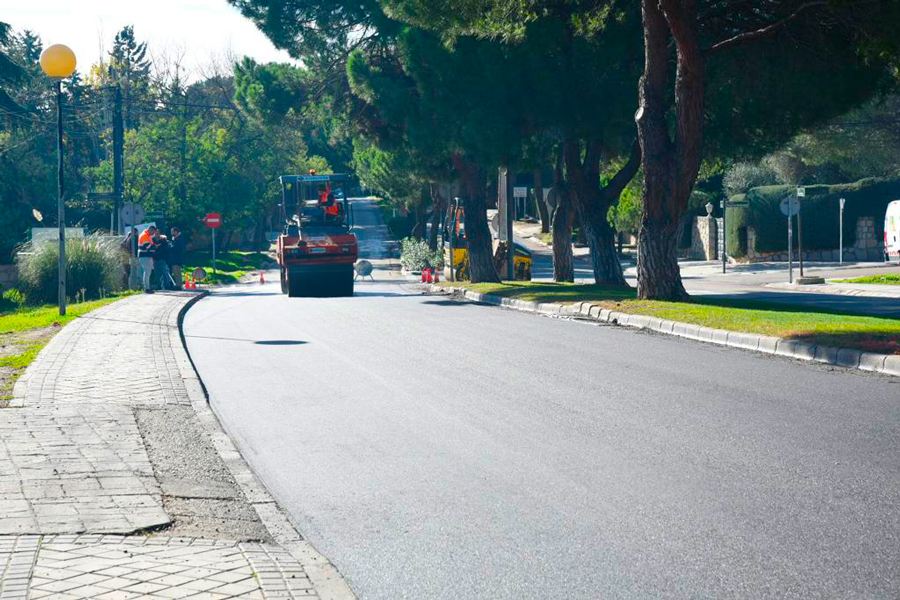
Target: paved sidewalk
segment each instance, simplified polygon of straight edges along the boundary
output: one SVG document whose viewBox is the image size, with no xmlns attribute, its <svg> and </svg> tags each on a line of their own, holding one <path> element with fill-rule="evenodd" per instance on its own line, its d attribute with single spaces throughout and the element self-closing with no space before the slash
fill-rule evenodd
<svg viewBox="0 0 900 600">
<path fill-rule="evenodd" d="M 854 284 L 831 282 L 803 286 L 784 282 L 780 283 L 769 283 L 768 287 L 784 289 L 801 292 L 845 295 L 850 296 L 865 296 L 900 299 L 900 285 L 860 284 Z"/>
<path fill-rule="evenodd" d="M 223 433 L 210 430 L 211 413 L 195 413 L 189 386 L 200 384 L 183 376 L 193 372 L 181 347 L 177 316 L 193 295 L 188 293 L 162 293 L 127 298 L 75 320 L 54 337 L 16 386 L 11 408 L 0 410 L 0 598 L 272 598 L 317 597 L 315 588 L 298 557 L 274 541 L 268 522 L 278 522 L 278 508 L 247 472 L 235 471 L 234 464 L 243 462 Z M 273 537 L 303 543 L 289 526 Z M 203 535 L 179 535 L 187 530 Z"/>
</svg>

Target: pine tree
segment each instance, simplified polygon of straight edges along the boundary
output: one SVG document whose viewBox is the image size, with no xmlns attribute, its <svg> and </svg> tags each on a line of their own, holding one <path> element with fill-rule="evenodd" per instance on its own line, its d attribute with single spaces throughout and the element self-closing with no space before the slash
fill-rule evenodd
<svg viewBox="0 0 900 600">
<path fill-rule="evenodd" d="M 112 50 L 109 54 L 108 75 L 112 84 L 117 84 L 121 86 L 124 105 L 124 125 L 126 129 L 133 129 L 139 127 L 139 119 L 134 106 L 146 98 L 150 88 L 150 76 L 151 62 L 146 58 L 147 47 L 145 42 L 137 43 L 133 26 L 127 25 L 116 34 Z"/>
<path fill-rule="evenodd" d="M 25 69 L 14 61 L 9 54 L 9 46 L 12 40 L 12 30 L 10 25 L 0 21 L 0 110 L 12 112 L 22 111 L 22 107 L 15 101 L 10 93 L 5 88 L 17 85 L 23 80 L 26 74 Z"/>
</svg>

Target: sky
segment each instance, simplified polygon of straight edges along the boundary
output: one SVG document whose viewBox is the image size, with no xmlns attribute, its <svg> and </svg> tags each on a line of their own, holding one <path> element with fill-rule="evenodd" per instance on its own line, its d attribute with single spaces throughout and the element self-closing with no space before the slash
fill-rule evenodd
<svg viewBox="0 0 900 600">
<path fill-rule="evenodd" d="M 29 29 L 40 35 L 45 47 L 57 43 L 66 44 L 76 53 L 78 72 L 86 73 L 102 54 L 111 49 L 114 36 L 124 25 L 133 25 L 137 39 L 148 43 L 148 54 L 184 52 L 184 62 L 193 80 L 199 78 L 204 66 L 209 65 L 214 57 L 220 61 L 230 54 L 253 57 L 260 62 L 292 62 L 286 52 L 276 49 L 264 34 L 225 0 L 0 0 L 0 21 L 8 22 L 18 31 Z"/>
</svg>

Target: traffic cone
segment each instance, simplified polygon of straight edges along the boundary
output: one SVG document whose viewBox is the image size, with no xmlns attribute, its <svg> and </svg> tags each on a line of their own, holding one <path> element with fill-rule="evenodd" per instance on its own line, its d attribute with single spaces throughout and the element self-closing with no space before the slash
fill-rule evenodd
<svg viewBox="0 0 900 600">
<path fill-rule="evenodd" d="M 259 274 L 259 284 L 265 284 L 264 271 L 261 270 Z"/>
<path fill-rule="evenodd" d="M 441 271 L 437 268 L 434 269 L 433 278 L 433 283 L 439 283 L 439 271 Z"/>
</svg>

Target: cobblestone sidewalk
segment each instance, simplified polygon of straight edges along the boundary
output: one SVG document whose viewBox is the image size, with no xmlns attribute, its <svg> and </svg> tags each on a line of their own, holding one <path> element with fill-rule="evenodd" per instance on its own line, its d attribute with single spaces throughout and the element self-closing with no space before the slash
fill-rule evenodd
<svg viewBox="0 0 900 600">
<path fill-rule="evenodd" d="M 181 518 L 167 513 L 169 483 L 159 481 L 140 430 L 136 412 L 172 407 L 196 420 L 184 377 L 186 356 L 179 347 L 177 315 L 193 296 L 186 292 L 129 297 L 75 320 L 53 338 L 16 386 L 12 407 L 0 410 L 0 600 L 34 598 L 271 598 L 318 597 L 303 565 L 283 547 L 266 539 L 208 539 L 168 534 Z M 214 433 L 201 442 L 221 450 L 223 437 Z M 242 491 L 236 488 L 225 495 L 250 506 Z M 270 499 L 255 512 L 277 511 Z M 207 487 L 218 490 L 224 484 L 212 480 Z M 234 531 L 258 531 L 251 525 Z"/>
</svg>

